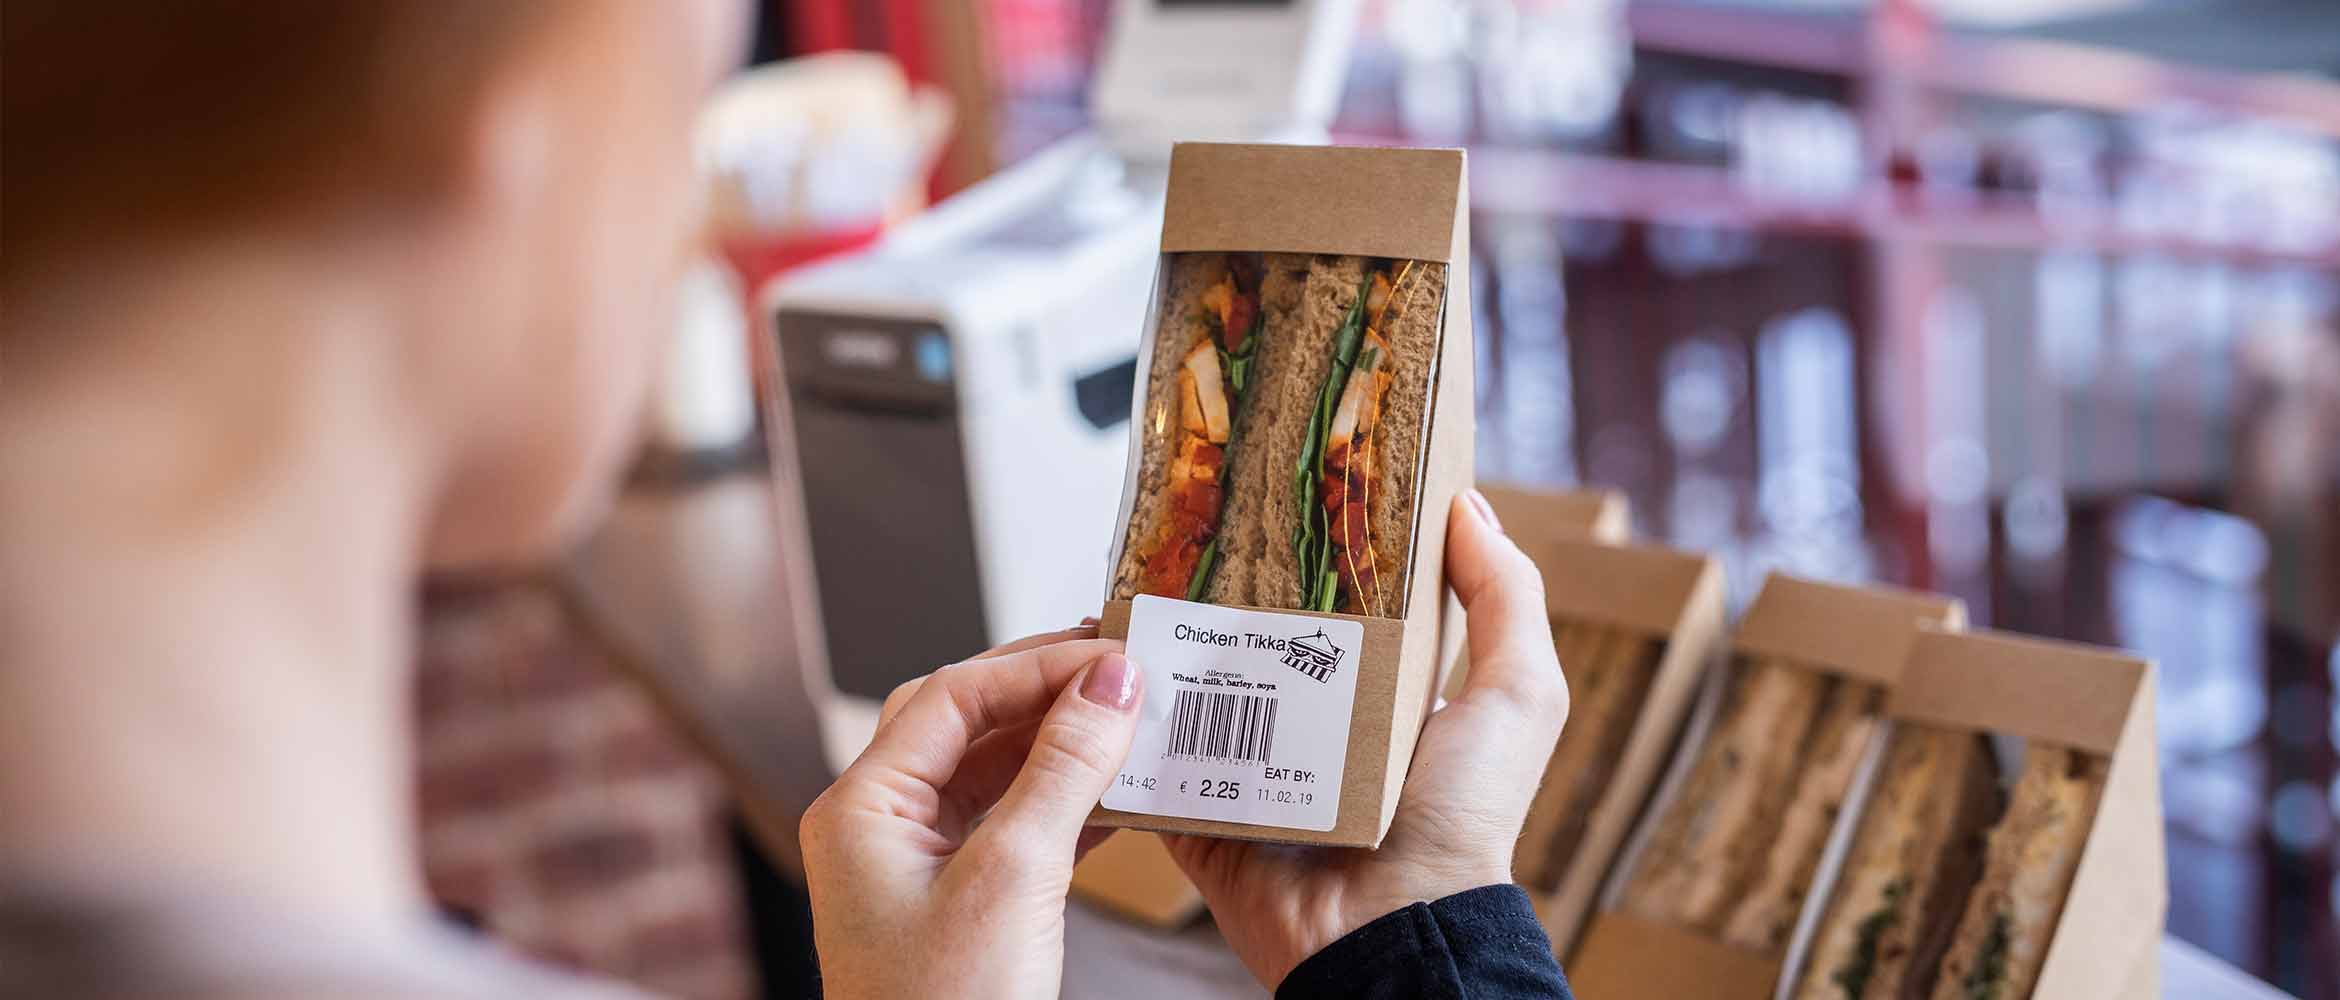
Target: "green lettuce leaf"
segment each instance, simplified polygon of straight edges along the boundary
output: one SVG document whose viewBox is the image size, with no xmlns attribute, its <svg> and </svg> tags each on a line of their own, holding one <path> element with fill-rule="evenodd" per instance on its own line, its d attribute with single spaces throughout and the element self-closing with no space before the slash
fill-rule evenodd
<svg viewBox="0 0 2340 1000">
<path fill-rule="evenodd" d="M 1312 414 L 1294 474 L 1295 490 L 1305 513 L 1294 529 L 1293 541 L 1305 609 L 1330 611 L 1337 602 L 1338 578 L 1332 567 L 1330 521 L 1318 501 L 1318 484 L 1323 473 L 1324 442 L 1336 408 L 1357 361 L 1363 334 L 1363 305 L 1371 287 L 1372 274 L 1369 270 L 1336 336 L 1332 364 Z"/>
</svg>

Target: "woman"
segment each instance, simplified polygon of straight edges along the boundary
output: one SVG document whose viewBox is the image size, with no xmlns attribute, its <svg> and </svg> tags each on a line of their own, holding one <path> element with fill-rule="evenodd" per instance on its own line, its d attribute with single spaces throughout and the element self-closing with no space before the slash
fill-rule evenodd
<svg viewBox="0 0 2340 1000">
<path fill-rule="evenodd" d="M 405 704 L 415 581 L 425 572 L 539 560 L 592 520 L 626 454 L 694 214 L 689 128 L 707 88 L 735 64 L 745 15 L 733 0 L 517 4 L 278 0 L 114 6 L 80 0 L 16 0 L 4 18 L 5 230 L 0 338 L 0 995 L 548 996 L 622 994 L 504 957 L 435 923 L 417 871 Z M 882 738 L 805 821 L 818 934 L 835 996 L 1053 994 L 1065 887 L 1083 810 L 1126 747 L 1137 692 L 1127 663 L 1095 638 L 1055 635 L 951 669 L 899 702 Z M 1475 509 L 1456 511 L 1452 560 L 1474 620 L 1475 687 L 1434 719 L 1388 848 L 1312 856 L 1196 841 L 1177 848 L 1262 982 L 1311 983 L 1312 955 L 1395 909 L 1420 930 L 1458 913 L 1516 936 L 1533 928 L 1514 890 L 1452 894 L 1505 880 L 1510 837 L 1566 705 L 1529 568 Z M 1483 941 L 1445 965 L 1466 975 L 1506 952 Z M 1513 963 L 1556 990 L 1558 971 L 1540 954 Z"/>
</svg>

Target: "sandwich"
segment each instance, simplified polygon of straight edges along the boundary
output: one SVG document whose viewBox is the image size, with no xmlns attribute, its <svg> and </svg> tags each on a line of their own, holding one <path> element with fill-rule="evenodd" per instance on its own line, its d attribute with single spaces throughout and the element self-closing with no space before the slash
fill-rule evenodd
<svg viewBox="0 0 2340 1000">
<path fill-rule="evenodd" d="M 1441 264 L 1346 255 L 1189 255 L 1174 257 L 1163 318 L 1157 330 L 1148 395 L 1166 400 L 1146 413 L 1138 493 L 1113 585 L 1116 599 L 1143 593 L 1217 603 L 1395 617 L 1404 612 L 1446 272 Z M 1228 332 L 1248 317 L 1252 331 L 1240 338 Z"/>
<path fill-rule="evenodd" d="M 1987 741 L 1975 734 L 1903 722 L 1896 734 L 1872 799 L 1863 816 L 1795 993 L 1797 1000 L 1900 1000 L 1929 997 L 1937 964 L 1981 865 L 1984 830 L 2000 810 L 2001 790 Z"/>
<path fill-rule="evenodd" d="M 2033 990 L 2079 862 L 2109 765 L 2107 759 L 2034 740 L 2027 745 L 2024 764 L 2004 814 L 1990 830 L 1983 868 L 1943 955 L 1931 995 L 1936 1000 L 2026 1000 Z"/>
<path fill-rule="evenodd" d="M 1864 753 L 1878 726 L 1882 690 L 1872 685 L 1832 680 L 1807 745 L 1806 757 L 1792 785 L 1792 795 L 1746 892 L 1731 909 L 1721 931 L 1724 941 L 1761 952 L 1783 949 L 1803 908 L 1828 838 Z"/>
<path fill-rule="evenodd" d="M 1555 890 L 1575 857 L 1591 815 L 1606 787 L 1656 673 L 1659 645 L 1648 638 L 1617 629 L 1570 622 L 1555 624 L 1555 642 L 1563 668 L 1569 674 L 1572 699 L 1569 723 L 1553 753 L 1515 849 L 1514 874 L 1520 884 L 1539 891 Z"/>
<path fill-rule="evenodd" d="M 1292 261 L 1255 254 L 1182 254 L 1171 258 L 1148 381 L 1147 446 L 1140 467 L 1139 505 L 1123 549 L 1114 596 L 1125 598 L 1139 593 L 1200 601 L 1210 591 L 1237 424 L 1250 418 L 1251 367 L 1267 329 L 1290 327 L 1301 276 Z"/>
<path fill-rule="evenodd" d="M 1822 674 L 1783 660 L 1761 660 L 1744 665 L 1709 740 L 1699 750 L 1688 779 L 1661 816 L 1643 857 L 1625 886 L 1621 907 L 1645 919 L 1722 936 L 1727 930 L 1734 942 L 1765 951 L 1782 946 L 1794 919 L 1780 914 L 1801 904 L 1824 844 L 1828 822 L 1850 789 L 1852 770 L 1877 714 L 1877 689 L 1872 685 Z"/>
</svg>

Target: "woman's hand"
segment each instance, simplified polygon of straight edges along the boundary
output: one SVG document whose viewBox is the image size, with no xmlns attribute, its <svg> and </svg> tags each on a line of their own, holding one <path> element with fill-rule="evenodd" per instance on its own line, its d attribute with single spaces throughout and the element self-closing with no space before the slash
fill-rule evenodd
<svg viewBox="0 0 2340 1000">
<path fill-rule="evenodd" d="M 1141 680 L 1118 641 L 1097 640 L 1087 627 L 1018 641 L 907 684 L 889 698 L 872 744 L 808 810 L 801 827 L 815 933 L 827 997 L 1056 997 L 1062 981 L 1065 899 L 1076 858 L 1091 842 L 1082 823 L 1123 763 L 1135 730 Z"/>
<path fill-rule="evenodd" d="M 1450 578 L 1467 612 L 1470 670 L 1462 694 L 1430 717 L 1417 748 L 1393 823 L 1379 851 L 1293 848 L 1187 836 L 1164 836 L 1171 852 L 1200 890 L 1228 942 L 1260 982 L 1273 989 L 1303 960 L 1346 934 L 1389 912 L 1477 887 L 1510 881 L 1513 845 L 1568 712 L 1568 693 L 1553 646 L 1538 569 L 1504 535 L 1485 499 L 1473 490 L 1457 499 L 1448 523 L 1446 558 Z"/>
</svg>

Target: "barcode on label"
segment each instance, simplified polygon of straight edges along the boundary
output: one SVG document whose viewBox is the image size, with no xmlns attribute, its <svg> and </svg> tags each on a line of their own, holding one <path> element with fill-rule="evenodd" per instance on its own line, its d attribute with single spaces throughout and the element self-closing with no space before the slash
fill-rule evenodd
<svg viewBox="0 0 2340 1000">
<path fill-rule="evenodd" d="M 1270 761 L 1279 700 L 1273 697 L 1180 689 L 1177 693 L 1170 720 L 1169 744 L 1165 756 L 1264 764 Z"/>
</svg>

